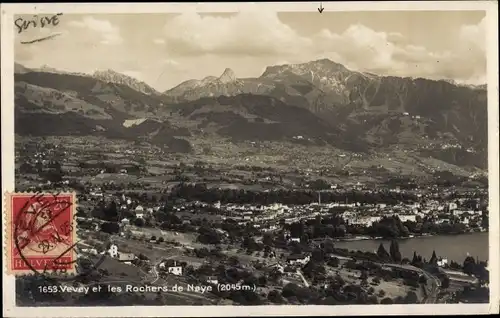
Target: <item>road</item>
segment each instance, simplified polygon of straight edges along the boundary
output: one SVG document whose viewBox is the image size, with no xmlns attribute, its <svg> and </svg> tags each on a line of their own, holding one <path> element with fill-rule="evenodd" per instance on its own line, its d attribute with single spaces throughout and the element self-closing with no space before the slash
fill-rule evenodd
<svg viewBox="0 0 500 318">
<path fill-rule="evenodd" d="M 297 275 L 301 278 L 305 286 L 306 287 L 308 288 L 310 286 L 308 282 L 304 276 L 303 275 L 300 269 L 297 269 L 296 271 Z"/>
<path fill-rule="evenodd" d="M 151 282 L 151 284 L 153 284 L 160 278 L 159 275 L 158 271 L 157 270 L 157 266 L 161 263 L 156 263 L 158 264 L 154 264 L 152 270 L 153 275 L 155 276 Z"/>
<path fill-rule="evenodd" d="M 390 267 L 403 269 L 407 270 L 411 270 L 417 272 L 421 275 L 423 275 L 426 277 L 427 281 L 424 288 L 426 288 L 427 296 L 423 298 L 423 303 L 428 304 L 437 303 L 437 295 L 439 291 L 440 281 L 438 278 L 426 271 L 417 267 L 411 265 L 389 264 L 380 264 L 382 265 Z"/>
<path fill-rule="evenodd" d="M 410 265 L 393 264 L 389 264 L 375 263 L 381 266 L 385 266 L 390 267 L 402 269 L 409 270 L 417 272 L 422 275 L 423 275 L 427 278 L 427 282 L 425 285 L 427 292 L 427 296 L 423 299 L 423 303 L 428 304 L 437 303 L 437 297 L 441 283 L 439 279 L 433 275 L 426 271 L 417 267 Z M 353 258 L 341 256 L 333 255 L 339 259 L 348 260 L 354 260 Z"/>
<path fill-rule="evenodd" d="M 162 262 L 164 260 L 170 259 L 176 257 L 178 257 L 182 255 L 179 250 L 176 254 L 174 254 L 170 255 L 166 257 L 163 257 L 157 262 L 152 266 L 152 272 L 154 276 L 153 280 L 149 283 L 153 284 L 158 281 L 159 277 L 160 278 L 157 268 Z"/>
</svg>

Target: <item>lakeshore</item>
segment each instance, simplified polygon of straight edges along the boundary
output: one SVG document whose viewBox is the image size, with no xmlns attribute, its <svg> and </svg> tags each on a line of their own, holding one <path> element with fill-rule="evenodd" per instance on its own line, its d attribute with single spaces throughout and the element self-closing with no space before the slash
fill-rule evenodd
<svg viewBox="0 0 500 318">
<path fill-rule="evenodd" d="M 474 233 L 469 233 L 454 235 L 433 235 L 417 236 L 410 238 L 398 239 L 402 255 L 411 259 L 414 251 L 428 259 L 431 257 L 433 250 L 440 257 L 455 261 L 461 263 L 468 254 L 480 260 L 488 260 L 489 251 L 488 236 L 488 232 L 478 232 Z M 346 248 L 350 250 L 358 250 L 371 252 L 376 251 L 381 242 L 388 249 L 391 241 L 386 239 L 358 237 L 347 240 L 339 240 L 335 242 L 335 246 L 341 248 Z"/>
</svg>

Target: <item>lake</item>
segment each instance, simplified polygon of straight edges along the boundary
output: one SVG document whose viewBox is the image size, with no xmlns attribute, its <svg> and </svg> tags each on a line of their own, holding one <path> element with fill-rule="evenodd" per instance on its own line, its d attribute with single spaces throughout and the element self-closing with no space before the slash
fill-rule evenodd
<svg viewBox="0 0 500 318">
<path fill-rule="evenodd" d="M 431 236 L 412 238 L 399 240 L 400 251 L 403 257 L 408 257 L 411 261 L 414 251 L 428 260 L 430 259 L 435 249 L 437 257 L 447 258 L 449 261 L 453 260 L 459 263 L 463 262 L 468 253 L 475 258 L 479 258 L 479 260 L 488 260 L 489 251 L 488 238 L 489 233 L 484 232 L 480 233 L 473 233 L 457 235 Z M 376 252 L 381 242 L 388 252 L 390 245 L 390 240 L 360 240 L 358 241 L 345 241 L 335 242 L 335 247 L 356 250 Z"/>
</svg>

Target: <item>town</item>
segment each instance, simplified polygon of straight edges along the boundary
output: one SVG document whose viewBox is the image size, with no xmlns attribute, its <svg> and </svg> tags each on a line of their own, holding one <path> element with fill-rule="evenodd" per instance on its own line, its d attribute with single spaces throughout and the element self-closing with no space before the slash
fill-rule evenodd
<svg viewBox="0 0 500 318">
<path fill-rule="evenodd" d="M 85 146 L 89 141 L 57 142 L 46 140 L 22 143 L 16 155 L 16 191 L 35 191 L 49 190 L 77 191 L 77 205 L 79 274 L 70 284 L 75 288 L 93 285 L 108 285 L 98 289 L 99 296 L 51 295 L 33 292 L 25 302 L 57 301 L 46 297 L 60 297 L 60 301 L 78 304 L 91 303 L 103 297 L 117 304 L 204 304 L 349 304 L 436 303 L 468 302 L 473 298 L 483 299 L 489 293 L 487 259 L 478 259 L 475 254 L 458 260 L 441 254 L 421 255 L 419 250 L 403 251 L 400 246 L 405 240 L 444 235 L 469 235 L 488 231 L 488 193 L 482 175 L 462 178 L 450 172 L 436 172 L 428 183 L 408 177 L 390 178 L 382 167 L 371 167 L 386 181 L 375 186 L 369 182 L 346 182 L 341 177 L 344 173 L 353 181 L 361 171 L 355 167 L 345 167 L 341 170 L 322 168 L 297 171 L 238 164 L 230 166 L 174 157 L 161 162 L 152 158 L 168 156 L 156 149 L 135 147 L 133 151 L 119 145 L 108 154 L 93 154 L 89 149 L 99 149 L 98 143 L 89 148 Z M 338 247 L 343 243 L 363 240 L 381 242 L 376 250 L 357 250 Z M 135 291 L 146 284 L 157 288 L 138 296 Z M 33 284 L 28 277 L 20 279 L 19 284 Z M 176 291 L 161 286 L 185 286 Z"/>
</svg>

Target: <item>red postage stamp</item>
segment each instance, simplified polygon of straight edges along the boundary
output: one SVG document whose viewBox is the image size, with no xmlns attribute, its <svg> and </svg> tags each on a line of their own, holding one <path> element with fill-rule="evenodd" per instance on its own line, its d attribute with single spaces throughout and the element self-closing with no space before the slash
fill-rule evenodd
<svg viewBox="0 0 500 318">
<path fill-rule="evenodd" d="M 74 193 L 7 193 L 5 202 L 7 222 L 7 266 L 9 274 L 20 275 L 30 274 L 73 273 L 75 269 L 76 259 L 76 226 L 74 218 L 76 209 L 76 197 Z"/>
</svg>

